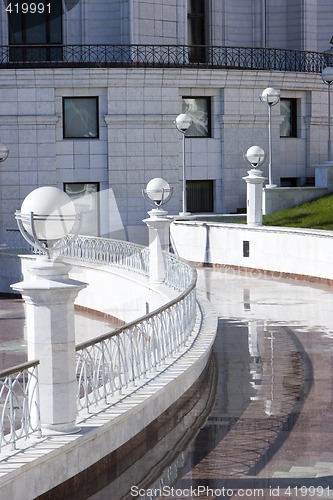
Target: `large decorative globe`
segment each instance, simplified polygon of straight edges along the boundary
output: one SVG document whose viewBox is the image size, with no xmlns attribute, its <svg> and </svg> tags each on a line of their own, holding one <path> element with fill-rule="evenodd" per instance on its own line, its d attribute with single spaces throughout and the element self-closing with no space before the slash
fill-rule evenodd
<svg viewBox="0 0 333 500">
<path fill-rule="evenodd" d="M 146 195 L 153 201 L 157 204 L 161 204 L 169 196 L 171 192 L 171 188 L 168 182 L 161 178 L 154 178 L 148 182 L 146 189 Z"/>
<path fill-rule="evenodd" d="M 33 232 L 30 221 L 30 215 L 32 211 L 34 215 L 34 224 L 36 235 L 39 240 L 58 240 L 70 233 L 74 225 L 76 213 L 74 204 L 66 193 L 57 188 L 49 186 L 45 186 L 36 189 L 29 194 L 22 203 L 21 210 L 21 215 L 23 226 L 28 233 L 33 237 Z"/>
</svg>

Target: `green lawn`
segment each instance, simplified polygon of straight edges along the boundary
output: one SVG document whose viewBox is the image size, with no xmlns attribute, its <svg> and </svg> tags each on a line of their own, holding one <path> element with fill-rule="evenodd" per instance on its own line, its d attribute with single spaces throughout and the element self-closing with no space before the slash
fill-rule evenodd
<svg viewBox="0 0 333 500">
<path fill-rule="evenodd" d="M 292 209 L 288 209 L 269 215 L 263 217 L 263 224 L 266 225 L 291 227 L 333 230 L 333 195 L 331 194 L 326 196 L 293 208 Z"/>
</svg>

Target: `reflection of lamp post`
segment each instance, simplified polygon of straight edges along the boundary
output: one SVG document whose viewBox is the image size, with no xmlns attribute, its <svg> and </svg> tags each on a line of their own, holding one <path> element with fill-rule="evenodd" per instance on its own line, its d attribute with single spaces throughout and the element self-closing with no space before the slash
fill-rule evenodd
<svg viewBox="0 0 333 500">
<path fill-rule="evenodd" d="M 177 116 L 175 122 L 177 129 L 182 133 L 183 137 L 183 151 L 182 174 L 182 212 L 180 212 L 180 215 L 185 216 L 191 214 L 187 210 L 186 182 L 186 174 L 185 151 L 185 136 L 186 132 L 192 123 L 192 119 L 186 114 L 184 113 Z"/>
<path fill-rule="evenodd" d="M 28 242 L 48 256 L 39 257 L 33 265 L 26 270 L 24 281 L 11 286 L 21 294 L 26 303 L 26 323 L 29 359 L 36 359 L 40 361 L 39 374 L 40 412 L 42 427 L 46 432 L 72 433 L 78 430 L 75 425 L 77 410 L 76 354 L 75 347 L 74 302 L 79 291 L 86 287 L 85 283 L 70 279 L 68 275 L 71 266 L 51 258 L 53 252 L 62 248 L 61 241 L 73 227 L 76 217 L 74 206 L 67 194 L 59 189 L 51 187 L 43 187 L 35 190 L 27 196 L 21 207 L 21 211 L 15 214 L 21 233 Z"/>
<path fill-rule="evenodd" d="M 151 180 L 143 191 L 145 197 L 157 207 L 147 213 L 151 216 L 143 221 L 148 225 L 149 239 L 149 270 L 150 282 L 155 283 L 160 283 L 164 281 L 165 277 L 165 267 L 163 251 L 169 251 L 169 229 L 172 219 L 166 217 L 168 212 L 159 208 L 169 200 L 172 194 L 172 189 L 166 180 L 160 178 L 156 178 Z"/>
<path fill-rule="evenodd" d="M 263 149 L 258 146 L 251 146 L 243 156 L 246 161 L 253 167 L 248 172 L 248 176 L 243 178 L 247 184 L 247 225 L 257 226 L 262 225 L 262 190 L 265 179 L 262 175 L 262 171 L 257 169 L 265 160 L 265 154 Z"/>
<path fill-rule="evenodd" d="M 269 125 L 268 129 L 269 139 L 269 182 L 267 187 L 276 187 L 276 185 L 272 183 L 272 142 L 271 119 L 271 108 L 279 102 L 280 98 L 280 93 L 272 87 L 267 87 L 262 93 L 260 97 L 261 102 L 262 102 L 268 106 L 269 118 Z"/>
<path fill-rule="evenodd" d="M 275 391 L 275 383 L 274 360 L 274 334 L 272 330 L 270 333 L 270 337 L 266 337 L 270 342 L 270 365 L 271 369 L 270 392 L 270 399 L 267 398 L 265 402 L 265 412 L 269 417 L 273 416 L 277 414 L 277 408 L 276 408 L 274 403 Z"/>
<path fill-rule="evenodd" d="M 325 84 L 327 84 L 328 88 L 328 161 L 331 162 L 332 160 L 331 133 L 331 108 L 330 89 L 333 82 L 333 67 L 326 67 L 322 72 L 322 78 Z"/>
</svg>

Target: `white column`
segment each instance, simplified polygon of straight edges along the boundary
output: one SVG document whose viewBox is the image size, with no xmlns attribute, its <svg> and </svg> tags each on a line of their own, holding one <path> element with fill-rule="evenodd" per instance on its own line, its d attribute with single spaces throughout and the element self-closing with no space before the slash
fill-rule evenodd
<svg viewBox="0 0 333 500">
<path fill-rule="evenodd" d="M 258 226 L 262 225 L 262 216 L 263 212 L 262 205 L 262 200 L 263 184 L 266 178 L 262 176 L 262 171 L 256 169 L 252 169 L 248 172 L 248 176 L 243 178 L 247 184 L 247 225 Z"/>
<path fill-rule="evenodd" d="M 11 285 L 13 289 L 21 293 L 26 305 L 26 323 L 28 346 L 28 360 L 36 359 L 40 360 L 39 374 L 40 409 L 43 433 L 51 432 L 72 433 L 79 430 L 75 425 L 77 413 L 76 395 L 77 391 L 74 310 L 74 302 L 80 290 L 86 287 L 86 283 L 81 282 L 70 279 L 68 275 L 71 266 L 41 257 L 29 269 L 24 281 Z"/>
<path fill-rule="evenodd" d="M 151 210 L 149 218 L 143 220 L 148 227 L 149 235 L 149 255 L 150 283 L 162 283 L 165 278 L 165 265 L 163 253 L 164 250 L 169 251 L 169 230 L 172 219 L 166 217 L 162 215 L 161 216 L 155 215 L 157 211 Z M 161 211 L 160 212 L 165 214 L 168 212 Z"/>
</svg>

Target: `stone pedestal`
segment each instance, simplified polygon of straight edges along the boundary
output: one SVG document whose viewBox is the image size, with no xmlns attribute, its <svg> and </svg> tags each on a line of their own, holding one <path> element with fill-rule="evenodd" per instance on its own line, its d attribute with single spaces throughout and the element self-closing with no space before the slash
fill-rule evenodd
<svg viewBox="0 0 333 500">
<path fill-rule="evenodd" d="M 71 266 L 41 257 L 28 269 L 29 275 L 23 281 L 10 286 L 21 294 L 26 303 L 26 323 L 28 346 L 28 360 L 36 359 L 40 360 L 39 374 L 40 410 L 42 427 L 43 431 L 54 433 L 73 433 L 79 430 L 75 425 L 77 413 L 76 391 L 77 393 L 75 338 L 74 313 L 74 302 L 80 290 L 86 287 L 85 283 L 70 279 L 68 275 Z"/>
<path fill-rule="evenodd" d="M 149 264 L 150 274 L 150 283 L 160 283 L 164 282 L 165 276 L 165 265 L 163 251 L 168 251 L 170 238 L 169 235 L 169 231 L 172 220 L 166 217 L 167 212 L 162 210 L 155 209 L 147 213 L 151 216 L 143 221 L 148 226 L 149 236 L 149 256 L 150 260 Z"/>
<path fill-rule="evenodd" d="M 263 212 L 262 207 L 262 197 L 263 185 L 266 179 L 266 178 L 262 176 L 262 171 L 256 169 L 252 169 L 248 172 L 248 176 L 244 177 L 243 178 L 247 184 L 247 224 L 253 226 L 258 226 L 262 225 L 262 216 Z"/>
<path fill-rule="evenodd" d="M 330 191 L 333 191 L 333 162 L 327 161 L 322 164 L 318 165 L 315 166 L 315 187 L 322 188 L 326 188 Z"/>
</svg>

